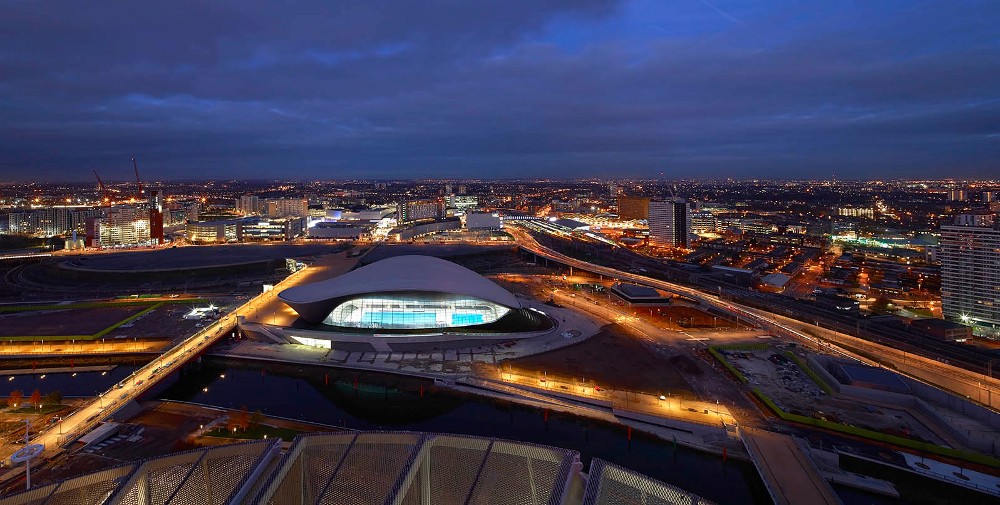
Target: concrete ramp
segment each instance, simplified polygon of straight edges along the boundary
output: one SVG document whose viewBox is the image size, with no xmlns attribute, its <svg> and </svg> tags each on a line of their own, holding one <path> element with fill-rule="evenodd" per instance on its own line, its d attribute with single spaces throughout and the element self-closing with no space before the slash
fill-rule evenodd
<svg viewBox="0 0 1000 505">
<path fill-rule="evenodd" d="M 758 470 L 770 494 L 776 505 L 808 504 L 813 505 L 838 505 L 842 503 L 826 480 L 821 476 L 815 466 L 802 451 L 791 436 L 776 433 L 763 430 L 744 430 L 741 435 L 751 459 Z"/>
</svg>

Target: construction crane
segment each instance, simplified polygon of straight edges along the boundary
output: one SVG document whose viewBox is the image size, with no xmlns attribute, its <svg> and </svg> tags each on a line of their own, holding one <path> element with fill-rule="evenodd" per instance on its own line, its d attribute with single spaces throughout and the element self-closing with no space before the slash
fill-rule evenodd
<svg viewBox="0 0 1000 505">
<path fill-rule="evenodd" d="M 100 188 L 103 193 L 105 202 L 110 208 L 111 204 L 111 200 L 110 195 L 107 189 L 100 178 L 96 170 L 92 170 L 98 182 Z"/>
<path fill-rule="evenodd" d="M 132 162 L 134 166 L 135 174 L 138 188 L 138 192 L 136 198 L 136 199 L 141 201 L 143 192 L 143 189 L 139 174 L 136 158 L 132 156 Z"/>
</svg>

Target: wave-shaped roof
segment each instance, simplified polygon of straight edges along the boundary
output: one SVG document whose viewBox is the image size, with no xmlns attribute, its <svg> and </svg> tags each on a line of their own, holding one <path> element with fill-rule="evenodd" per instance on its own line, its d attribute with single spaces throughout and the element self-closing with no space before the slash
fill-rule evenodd
<svg viewBox="0 0 1000 505">
<path fill-rule="evenodd" d="M 512 308 L 520 307 L 518 300 L 509 292 L 495 283 L 466 268 L 451 262 L 431 256 L 413 255 L 405 255 L 387 258 L 331 279 L 310 284 L 289 288 L 279 293 L 278 297 L 293 308 L 306 320 L 315 319 L 315 307 L 325 305 L 329 301 L 358 295 L 388 292 L 429 292 L 461 295 L 488 301 Z"/>
</svg>

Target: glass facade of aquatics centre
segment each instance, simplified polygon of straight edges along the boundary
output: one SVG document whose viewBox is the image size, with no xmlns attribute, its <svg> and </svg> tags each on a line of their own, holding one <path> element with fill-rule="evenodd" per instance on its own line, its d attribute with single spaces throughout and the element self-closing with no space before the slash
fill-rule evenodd
<svg viewBox="0 0 1000 505">
<path fill-rule="evenodd" d="M 406 292 L 404 293 L 384 293 L 361 295 L 339 303 L 324 320 L 324 324 L 341 327 L 377 329 L 428 329 L 461 327 L 493 323 L 509 312 L 509 308 L 495 303 L 467 296 L 425 292 Z"/>
</svg>

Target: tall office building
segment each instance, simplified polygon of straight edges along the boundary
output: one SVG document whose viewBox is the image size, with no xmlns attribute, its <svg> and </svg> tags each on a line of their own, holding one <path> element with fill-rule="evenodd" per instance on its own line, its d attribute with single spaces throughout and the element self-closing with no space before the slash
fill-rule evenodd
<svg viewBox="0 0 1000 505">
<path fill-rule="evenodd" d="M 941 227 L 940 249 L 942 288 L 942 309 L 946 318 L 969 323 L 1000 325 L 1000 229 L 996 226 L 978 226 L 945 225 Z"/>
<path fill-rule="evenodd" d="M 649 206 L 651 199 L 647 197 L 630 196 L 621 194 L 618 197 L 618 210 L 619 218 L 624 220 L 643 219 L 648 219 L 649 213 Z"/>
<path fill-rule="evenodd" d="M 650 234 L 650 241 L 653 245 L 685 248 L 689 247 L 689 235 L 691 228 L 691 213 L 688 203 L 681 199 L 669 199 L 665 200 L 650 200 L 648 208 L 648 219 Z"/>
<path fill-rule="evenodd" d="M 717 226 L 717 221 L 715 217 L 711 212 L 703 211 L 699 212 L 691 212 L 691 226 L 690 231 L 695 234 L 716 232 Z"/>
</svg>

